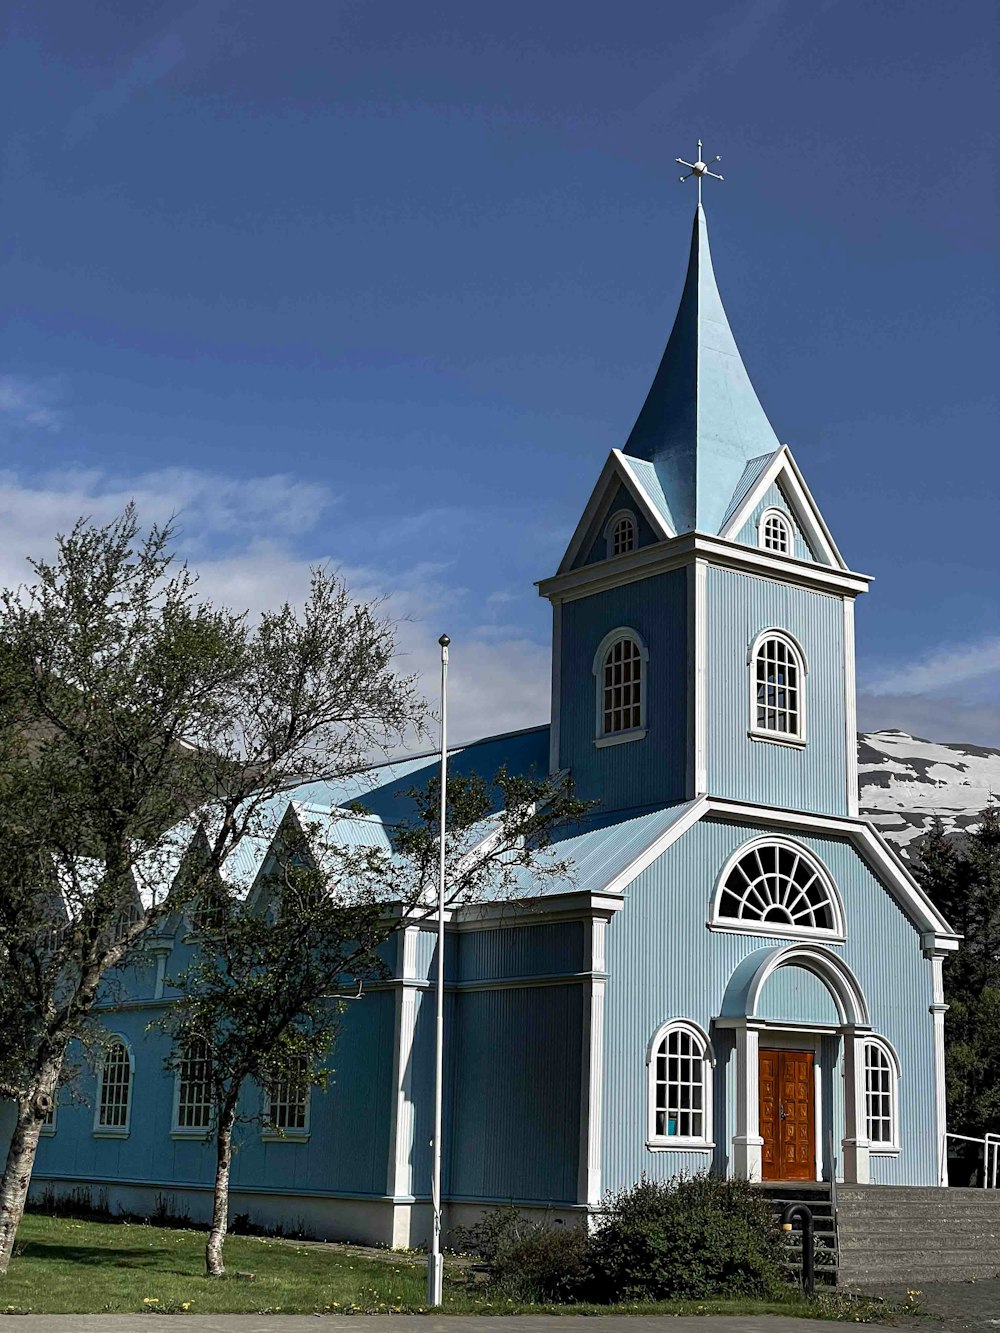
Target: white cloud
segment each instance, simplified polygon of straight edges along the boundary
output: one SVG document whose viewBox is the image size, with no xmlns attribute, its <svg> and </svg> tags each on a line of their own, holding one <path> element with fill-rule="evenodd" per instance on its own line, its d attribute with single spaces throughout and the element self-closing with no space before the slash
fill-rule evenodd
<svg viewBox="0 0 1000 1333">
<path fill-rule="evenodd" d="M 56 386 L 52 382 L 33 380 L 10 374 L 1 374 L 0 379 L 0 423 L 7 427 L 29 427 L 51 430 L 58 429 L 62 421 L 62 415 L 54 405 L 58 395 Z"/>
<path fill-rule="evenodd" d="M 884 668 L 866 682 L 866 689 L 874 694 L 918 695 L 945 689 L 1000 672 L 1000 636 L 930 653 L 914 662 Z"/>
</svg>

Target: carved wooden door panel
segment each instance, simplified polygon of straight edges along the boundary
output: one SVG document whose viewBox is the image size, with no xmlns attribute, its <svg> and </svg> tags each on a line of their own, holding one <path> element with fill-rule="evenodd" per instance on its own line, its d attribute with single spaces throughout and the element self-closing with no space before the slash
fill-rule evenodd
<svg viewBox="0 0 1000 1333">
<path fill-rule="evenodd" d="M 815 1178 L 815 1137 L 814 1056 L 812 1052 L 791 1050 L 759 1050 L 760 1133 L 764 1141 L 762 1152 L 762 1175 L 765 1180 L 811 1180 Z"/>
</svg>

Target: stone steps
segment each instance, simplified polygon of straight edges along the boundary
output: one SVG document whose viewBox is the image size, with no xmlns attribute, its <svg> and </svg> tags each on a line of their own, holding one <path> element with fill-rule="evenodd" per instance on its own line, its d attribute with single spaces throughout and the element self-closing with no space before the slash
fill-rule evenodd
<svg viewBox="0 0 1000 1333">
<path fill-rule="evenodd" d="M 838 1244 L 840 1281 L 849 1286 L 880 1286 L 895 1283 L 914 1285 L 932 1281 L 960 1281 L 997 1276 L 1000 1271 L 1000 1191 L 894 1186 L 843 1186 L 838 1191 Z"/>
</svg>

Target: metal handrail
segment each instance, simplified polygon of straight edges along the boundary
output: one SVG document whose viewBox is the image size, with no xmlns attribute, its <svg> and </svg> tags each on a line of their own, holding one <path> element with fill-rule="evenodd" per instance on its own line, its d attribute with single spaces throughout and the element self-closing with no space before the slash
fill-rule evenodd
<svg viewBox="0 0 1000 1333">
<path fill-rule="evenodd" d="M 971 1136 L 947 1131 L 942 1136 L 939 1181 L 942 1186 L 946 1186 L 948 1182 L 947 1163 L 947 1140 L 951 1139 L 977 1143 L 984 1146 L 984 1159 L 983 1188 L 1000 1188 L 1000 1132 L 987 1132 L 984 1137 Z"/>
</svg>

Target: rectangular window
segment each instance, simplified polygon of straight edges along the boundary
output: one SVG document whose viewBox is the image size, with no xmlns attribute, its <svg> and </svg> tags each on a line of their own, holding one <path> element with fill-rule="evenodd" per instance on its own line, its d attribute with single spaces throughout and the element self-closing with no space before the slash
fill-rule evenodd
<svg viewBox="0 0 1000 1333">
<path fill-rule="evenodd" d="M 183 1131 L 203 1131 L 208 1129 L 211 1123 L 212 1107 L 212 1070 L 210 1053 L 205 1042 L 195 1042 L 188 1046 L 178 1067 L 176 1076 L 177 1098 L 175 1129 Z"/>
<path fill-rule="evenodd" d="M 132 1073 L 129 1053 L 122 1040 L 114 1039 L 108 1045 L 104 1054 L 99 1084 L 97 1116 L 95 1129 L 127 1131 L 129 1123 L 129 1105 Z"/>
<path fill-rule="evenodd" d="M 308 1127 L 308 1113 L 310 1086 L 308 1082 L 305 1058 L 298 1060 L 295 1073 L 277 1082 L 267 1092 L 267 1104 L 266 1129 L 277 1130 L 288 1135 L 305 1134 Z"/>
</svg>

